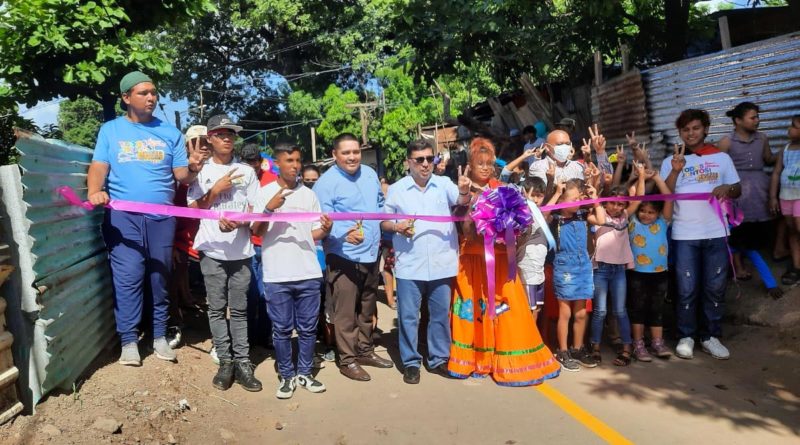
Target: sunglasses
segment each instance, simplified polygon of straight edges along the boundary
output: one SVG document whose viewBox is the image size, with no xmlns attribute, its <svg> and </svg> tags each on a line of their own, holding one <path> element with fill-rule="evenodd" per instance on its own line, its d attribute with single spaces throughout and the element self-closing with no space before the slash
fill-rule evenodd
<svg viewBox="0 0 800 445">
<path fill-rule="evenodd" d="M 434 163 L 435 156 L 420 156 L 422 157 L 409 158 L 411 159 L 418 164 L 422 164 L 426 161 L 430 164 Z"/>
</svg>

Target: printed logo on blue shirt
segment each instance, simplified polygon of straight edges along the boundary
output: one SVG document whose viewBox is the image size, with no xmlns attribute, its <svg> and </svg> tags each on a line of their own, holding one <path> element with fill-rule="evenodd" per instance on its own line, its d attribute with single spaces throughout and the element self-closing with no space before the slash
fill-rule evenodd
<svg viewBox="0 0 800 445">
<path fill-rule="evenodd" d="M 165 160 L 165 152 L 163 149 L 167 147 L 165 142 L 160 139 L 149 138 L 144 140 L 130 141 L 118 141 L 120 148 L 118 155 L 118 162 L 123 163 L 135 161 L 146 162 L 157 164 Z"/>
</svg>

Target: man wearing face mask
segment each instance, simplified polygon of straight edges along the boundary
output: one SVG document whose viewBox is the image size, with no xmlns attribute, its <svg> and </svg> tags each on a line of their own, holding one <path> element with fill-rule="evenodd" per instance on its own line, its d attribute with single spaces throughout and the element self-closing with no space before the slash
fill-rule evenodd
<svg viewBox="0 0 800 445">
<path fill-rule="evenodd" d="M 550 179 L 551 172 L 554 182 L 565 181 L 572 179 L 584 179 L 584 166 L 578 162 L 570 160 L 574 154 L 575 150 L 570 140 L 570 135 L 566 132 L 562 130 L 554 130 L 548 134 L 545 145 L 547 155 L 544 159 L 534 162 L 529 169 L 529 177 L 539 177 L 547 183 Z M 548 187 L 552 185 L 548 183 Z"/>
</svg>

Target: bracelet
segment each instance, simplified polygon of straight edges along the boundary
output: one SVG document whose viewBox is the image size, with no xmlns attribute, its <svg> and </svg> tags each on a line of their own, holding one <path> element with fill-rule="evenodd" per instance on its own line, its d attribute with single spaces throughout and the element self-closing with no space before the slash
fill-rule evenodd
<svg viewBox="0 0 800 445">
<path fill-rule="evenodd" d="M 469 192 L 463 193 L 459 192 L 460 197 L 461 196 L 465 196 L 469 195 Z"/>
<path fill-rule="evenodd" d="M 275 211 L 269 210 L 269 209 L 265 207 L 263 211 L 264 214 L 273 214 L 274 212 Z"/>
</svg>

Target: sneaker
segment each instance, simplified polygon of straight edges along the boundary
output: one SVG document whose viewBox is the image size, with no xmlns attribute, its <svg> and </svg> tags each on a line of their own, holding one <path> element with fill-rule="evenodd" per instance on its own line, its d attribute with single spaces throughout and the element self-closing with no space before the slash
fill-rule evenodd
<svg viewBox="0 0 800 445">
<path fill-rule="evenodd" d="M 234 381 L 240 384 L 240 386 L 244 389 L 251 392 L 257 392 L 262 390 L 262 384 L 254 375 L 255 366 L 248 360 L 237 360 L 234 364 Z"/>
<path fill-rule="evenodd" d="M 653 358 L 652 357 L 645 346 L 644 339 L 639 339 L 634 341 L 633 346 L 633 354 L 634 358 L 638 361 L 645 362 L 652 362 Z"/>
<path fill-rule="evenodd" d="M 329 362 L 335 362 L 336 358 L 336 354 L 334 349 L 332 348 L 326 351 L 321 357 L 324 361 Z"/>
<path fill-rule="evenodd" d="M 131 342 L 127 344 L 122 346 L 121 355 L 119 361 L 120 365 L 131 366 L 141 366 L 141 360 L 138 349 L 138 344 L 135 342 Z"/>
<path fill-rule="evenodd" d="M 580 371 L 580 365 L 578 361 L 574 360 L 571 356 L 569 351 L 557 351 L 555 355 L 556 360 L 561 364 L 561 368 L 567 371 L 576 372 Z"/>
<path fill-rule="evenodd" d="M 726 360 L 730 358 L 730 352 L 718 339 L 714 337 L 710 337 L 709 339 L 701 342 L 702 348 L 703 351 L 711 355 L 713 358 L 721 360 Z"/>
<path fill-rule="evenodd" d="M 220 390 L 224 391 L 228 389 L 232 386 L 234 379 L 234 365 L 232 361 L 228 360 L 224 360 L 219 366 L 219 368 L 216 374 L 212 380 L 212 386 Z"/>
<path fill-rule="evenodd" d="M 676 348 L 676 354 L 679 358 L 688 359 L 693 359 L 694 340 L 690 337 L 685 337 L 680 339 L 678 344 Z"/>
<path fill-rule="evenodd" d="M 276 392 L 276 397 L 279 399 L 287 399 L 291 398 L 296 388 L 296 384 L 295 377 L 285 379 L 281 376 L 279 386 Z"/>
<path fill-rule="evenodd" d="M 220 360 L 217 354 L 216 350 L 214 346 L 212 346 L 212 348 L 209 353 L 209 355 L 214 363 L 218 365 L 220 365 Z"/>
<path fill-rule="evenodd" d="M 651 342 L 651 348 L 655 356 L 659 358 L 666 359 L 671 358 L 672 353 L 668 347 L 664 343 L 663 338 L 653 338 Z"/>
<path fill-rule="evenodd" d="M 302 387 L 313 393 L 318 393 L 325 392 L 326 388 L 324 384 L 315 379 L 312 375 L 298 375 L 295 379 L 297 386 Z"/>
<path fill-rule="evenodd" d="M 169 345 L 165 337 L 160 337 L 153 340 L 153 348 L 155 352 L 156 357 L 163 360 L 175 362 L 177 357 L 176 353 Z"/>
<path fill-rule="evenodd" d="M 588 350 L 584 346 L 579 349 L 570 349 L 569 353 L 573 360 L 578 361 L 581 366 L 588 368 L 593 368 L 598 366 L 598 362 L 596 360 Z"/>
<path fill-rule="evenodd" d="M 177 326 L 167 327 L 166 339 L 170 348 L 175 349 L 180 345 L 182 337 L 181 329 Z"/>
</svg>

